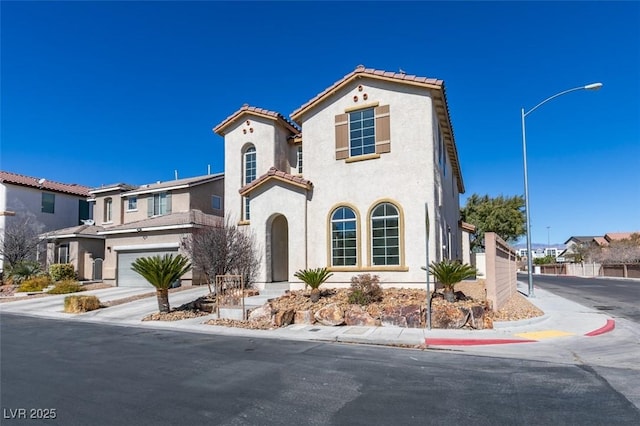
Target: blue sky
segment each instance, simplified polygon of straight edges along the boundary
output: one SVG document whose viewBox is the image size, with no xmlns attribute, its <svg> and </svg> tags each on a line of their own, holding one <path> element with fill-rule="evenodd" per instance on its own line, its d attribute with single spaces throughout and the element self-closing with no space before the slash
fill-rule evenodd
<svg viewBox="0 0 640 426">
<path fill-rule="evenodd" d="M 63 182 L 95 186 L 117 182 L 137 184 L 173 179 L 175 169 L 184 178 L 223 170 L 223 140 L 210 130 L 244 103 L 288 114 L 359 65 L 444 79 L 466 190 L 460 205 L 473 193 L 510 196 L 523 193 L 520 108 L 530 109 L 540 101 L 563 90 L 595 82 L 605 84 L 598 92 L 578 91 L 555 99 L 526 117 L 533 242 L 563 242 L 572 235 L 601 235 L 607 232 L 640 230 L 640 2 L 411 2 L 407 3 L 281 2 L 227 3 L 219 2 L 1 2 L 1 169 Z"/>
</svg>

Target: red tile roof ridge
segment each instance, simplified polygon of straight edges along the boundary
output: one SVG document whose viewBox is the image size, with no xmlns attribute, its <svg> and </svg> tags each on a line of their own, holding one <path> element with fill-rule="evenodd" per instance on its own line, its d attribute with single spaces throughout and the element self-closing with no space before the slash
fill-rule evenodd
<svg viewBox="0 0 640 426">
<path fill-rule="evenodd" d="M 313 186 L 312 182 L 299 176 L 293 175 L 280 170 L 275 167 L 271 167 L 267 172 L 248 184 L 240 188 L 239 193 L 245 193 L 252 188 L 258 186 L 271 177 L 275 176 L 289 181 L 309 187 Z"/>
<path fill-rule="evenodd" d="M 276 111 L 266 109 L 250 105 L 245 103 L 241 108 L 237 110 L 213 128 L 213 132 L 217 133 L 229 124 L 234 121 L 235 118 L 244 112 L 251 112 L 255 113 L 269 116 L 274 118 L 277 120 L 279 119 L 283 121 L 298 133 L 300 130 L 299 126 L 294 122 L 287 117 L 280 113 Z"/>
<path fill-rule="evenodd" d="M 6 183 L 31 187 L 42 189 L 54 192 L 58 192 L 81 196 L 89 196 L 90 187 L 74 183 L 70 184 L 53 181 L 45 178 L 38 178 L 11 172 L 4 171 L 0 171 L 0 183 Z"/>
</svg>

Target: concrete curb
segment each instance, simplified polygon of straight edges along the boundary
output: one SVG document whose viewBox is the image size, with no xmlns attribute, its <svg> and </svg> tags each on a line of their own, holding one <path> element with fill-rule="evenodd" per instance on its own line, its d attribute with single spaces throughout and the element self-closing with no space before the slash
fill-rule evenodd
<svg viewBox="0 0 640 426">
<path fill-rule="evenodd" d="M 452 338 L 425 338 L 425 344 L 428 346 L 467 346 L 490 345 L 502 344 L 525 343 L 532 343 L 537 342 L 537 340 L 523 339 L 474 339 Z"/>
</svg>

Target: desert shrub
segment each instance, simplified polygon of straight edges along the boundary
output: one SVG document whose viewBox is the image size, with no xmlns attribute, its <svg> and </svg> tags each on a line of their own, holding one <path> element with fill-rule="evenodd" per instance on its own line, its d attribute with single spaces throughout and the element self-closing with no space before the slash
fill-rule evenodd
<svg viewBox="0 0 640 426">
<path fill-rule="evenodd" d="M 17 291 L 20 292 L 34 292 L 41 291 L 50 285 L 51 281 L 49 277 L 45 275 L 45 276 L 34 277 L 24 280 L 20 285 Z"/>
<path fill-rule="evenodd" d="M 84 290 L 80 284 L 76 281 L 67 279 L 65 280 L 59 281 L 55 284 L 54 288 L 48 291 L 48 294 L 63 294 L 74 293 L 79 292 Z"/>
<path fill-rule="evenodd" d="M 51 277 L 54 281 L 60 281 L 70 279 L 75 279 L 76 276 L 75 271 L 73 264 L 69 263 L 65 263 L 63 264 L 51 264 L 49 268 L 49 273 Z"/>
<path fill-rule="evenodd" d="M 36 277 L 42 273 L 42 271 L 39 263 L 34 261 L 23 261 L 10 266 L 7 270 L 7 277 L 11 282 L 13 284 L 20 284 L 24 281 L 28 279 Z"/>
<path fill-rule="evenodd" d="M 100 303 L 99 299 L 95 296 L 85 296 L 75 295 L 65 297 L 64 302 L 64 312 L 71 313 L 80 313 L 95 310 L 100 308 Z"/>
<path fill-rule="evenodd" d="M 379 283 L 379 275 L 362 274 L 352 277 L 350 291 L 348 297 L 349 304 L 367 305 L 371 303 L 381 301 L 383 297 L 383 291 Z"/>
</svg>

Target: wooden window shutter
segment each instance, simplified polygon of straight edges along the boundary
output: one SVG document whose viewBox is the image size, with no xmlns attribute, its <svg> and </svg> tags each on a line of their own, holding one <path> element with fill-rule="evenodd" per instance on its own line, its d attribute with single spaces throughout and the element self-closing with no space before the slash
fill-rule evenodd
<svg viewBox="0 0 640 426">
<path fill-rule="evenodd" d="M 348 114 L 340 114 L 335 116 L 335 134 L 336 156 L 336 160 L 340 160 L 345 159 L 349 157 L 349 137 Z"/>
<path fill-rule="evenodd" d="M 147 196 L 147 209 L 148 217 L 152 217 L 154 213 L 154 196 L 153 194 L 149 194 L 151 195 Z"/>
<path fill-rule="evenodd" d="M 384 105 L 375 108 L 374 112 L 375 114 L 375 138 L 376 152 L 377 154 L 388 153 L 390 152 L 390 110 L 389 105 Z"/>
<path fill-rule="evenodd" d="M 166 214 L 171 214 L 172 212 L 172 200 L 171 193 L 167 193 L 166 196 Z"/>
</svg>

